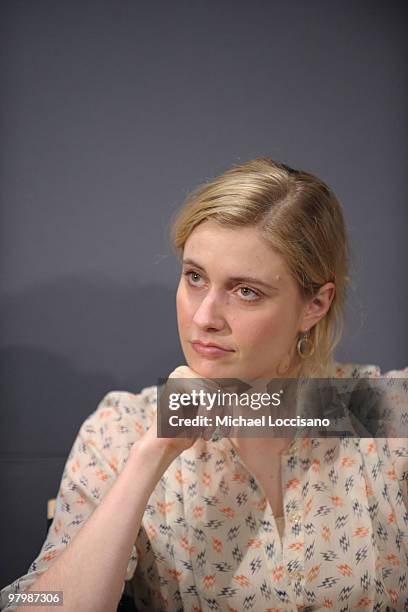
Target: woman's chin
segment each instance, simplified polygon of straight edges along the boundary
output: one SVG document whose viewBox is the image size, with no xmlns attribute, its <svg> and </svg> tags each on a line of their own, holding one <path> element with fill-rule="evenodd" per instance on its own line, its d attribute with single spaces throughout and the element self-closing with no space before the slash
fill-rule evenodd
<svg viewBox="0 0 408 612">
<path fill-rule="evenodd" d="M 239 378 L 238 368 L 233 366 L 228 366 L 219 362 L 202 359 L 192 359 L 187 361 L 189 367 L 196 372 L 200 377 L 207 378 L 215 378 L 219 379 L 224 378 Z"/>
</svg>

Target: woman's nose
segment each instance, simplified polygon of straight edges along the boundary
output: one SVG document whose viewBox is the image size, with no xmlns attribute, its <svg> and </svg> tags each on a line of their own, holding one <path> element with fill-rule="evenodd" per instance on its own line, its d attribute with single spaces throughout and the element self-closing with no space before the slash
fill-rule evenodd
<svg viewBox="0 0 408 612">
<path fill-rule="evenodd" d="M 222 313 L 222 306 L 220 303 L 220 299 L 213 293 L 209 292 L 200 303 L 193 317 L 193 322 L 202 329 L 214 329 L 221 330 L 225 325 L 225 320 Z"/>
</svg>

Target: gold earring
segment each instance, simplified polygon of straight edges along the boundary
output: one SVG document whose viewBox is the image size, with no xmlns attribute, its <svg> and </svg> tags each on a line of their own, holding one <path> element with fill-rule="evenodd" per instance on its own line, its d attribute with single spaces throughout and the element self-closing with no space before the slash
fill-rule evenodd
<svg viewBox="0 0 408 612">
<path fill-rule="evenodd" d="M 313 355 L 315 348 L 313 343 L 310 339 L 310 335 L 308 330 L 305 330 L 302 335 L 299 339 L 297 343 L 297 352 L 299 356 L 303 359 L 305 359 Z"/>
</svg>

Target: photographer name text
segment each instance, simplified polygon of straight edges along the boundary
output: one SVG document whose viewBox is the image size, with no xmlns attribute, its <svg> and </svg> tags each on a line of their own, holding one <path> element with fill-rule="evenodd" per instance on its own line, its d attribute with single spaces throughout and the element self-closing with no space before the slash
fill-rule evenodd
<svg viewBox="0 0 408 612">
<path fill-rule="evenodd" d="M 178 415 L 171 415 L 168 420 L 170 427 L 267 427 L 330 427 L 330 420 L 326 418 L 321 419 L 317 418 L 304 418 L 299 416 L 292 418 L 273 418 L 269 415 L 264 415 L 255 418 L 251 417 L 245 417 L 241 415 L 235 417 L 230 415 L 210 417 L 205 415 L 198 415 L 192 418 L 179 417 Z"/>
</svg>

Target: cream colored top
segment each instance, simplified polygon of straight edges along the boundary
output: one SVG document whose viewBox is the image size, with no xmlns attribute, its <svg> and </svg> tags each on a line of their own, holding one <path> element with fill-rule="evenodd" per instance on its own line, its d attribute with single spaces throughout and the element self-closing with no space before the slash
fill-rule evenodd
<svg viewBox="0 0 408 612">
<path fill-rule="evenodd" d="M 125 590 L 133 595 L 139 611 L 243 611 L 346 610 L 403 610 L 408 608 L 408 510 L 407 505 L 408 439 L 338 438 L 303 438 L 283 453 L 281 463 L 284 518 L 277 521 L 257 480 L 247 469 L 227 438 L 216 441 L 199 440 L 172 463 L 158 483 L 149 500 L 127 569 Z M 2 607 L 6 605 L 8 593 L 24 591 L 52 564 L 103 498 L 123 467 L 131 448 L 149 427 L 156 413 L 156 387 L 148 387 L 138 394 L 116 391 L 108 393 L 81 427 L 66 464 L 57 498 L 55 517 L 43 546 L 27 573 L 2 591 Z M 380 376 L 380 370 L 374 366 L 341 366 L 336 376 Z M 400 418 L 407 419 L 407 384 L 405 397 L 394 398 Z M 408 376 L 407 369 L 386 376 Z"/>
</svg>

